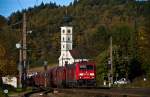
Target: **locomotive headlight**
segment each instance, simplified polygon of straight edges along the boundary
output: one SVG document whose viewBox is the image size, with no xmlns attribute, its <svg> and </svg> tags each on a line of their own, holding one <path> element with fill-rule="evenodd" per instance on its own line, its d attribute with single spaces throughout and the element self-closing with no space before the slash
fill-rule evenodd
<svg viewBox="0 0 150 97">
<path fill-rule="evenodd" d="M 90 73 L 90 76 L 94 76 L 94 73 Z"/>
<path fill-rule="evenodd" d="M 79 73 L 80 76 L 83 76 L 83 73 Z"/>
</svg>

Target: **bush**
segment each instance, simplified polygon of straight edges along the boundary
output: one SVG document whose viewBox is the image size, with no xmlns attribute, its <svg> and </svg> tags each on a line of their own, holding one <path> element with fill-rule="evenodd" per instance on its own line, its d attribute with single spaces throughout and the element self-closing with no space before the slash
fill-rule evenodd
<svg viewBox="0 0 150 97">
<path fill-rule="evenodd" d="M 5 84 L 3 84 L 2 87 L 3 91 L 4 89 L 8 89 L 8 91 L 12 91 L 15 92 L 16 90 L 13 86 Z"/>
<path fill-rule="evenodd" d="M 0 97 L 5 97 L 2 89 L 0 89 Z"/>
</svg>

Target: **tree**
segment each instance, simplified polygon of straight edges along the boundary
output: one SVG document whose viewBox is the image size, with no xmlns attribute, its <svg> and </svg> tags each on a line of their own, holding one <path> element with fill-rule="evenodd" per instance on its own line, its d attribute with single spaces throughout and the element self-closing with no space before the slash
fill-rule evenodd
<svg viewBox="0 0 150 97">
<path fill-rule="evenodd" d="M 0 15 L 0 31 L 3 27 L 7 26 L 7 19 L 4 17 Z"/>
</svg>

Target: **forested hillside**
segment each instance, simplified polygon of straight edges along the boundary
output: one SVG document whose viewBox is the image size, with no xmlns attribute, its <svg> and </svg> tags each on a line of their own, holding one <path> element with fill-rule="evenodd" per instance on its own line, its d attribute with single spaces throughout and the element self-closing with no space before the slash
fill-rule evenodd
<svg viewBox="0 0 150 97">
<path fill-rule="evenodd" d="M 119 78 L 124 77 L 128 77 L 129 79 L 133 79 L 140 76 L 150 77 L 150 44 L 149 46 L 150 40 L 150 2 L 136 2 L 133 0 L 76 0 L 68 6 L 59 6 L 54 3 L 42 4 L 38 6 L 34 6 L 33 8 L 29 8 L 20 12 L 19 11 L 11 14 L 11 16 L 7 19 L 0 15 L 0 74 L 15 74 L 18 72 L 13 72 L 17 69 L 18 59 L 18 51 L 15 47 L 15 44 L 19 42 L 22 30 L 22 23 L 19 21 L 22 21 L 23 12 L 26 12 L 27 16 L 27 31 L 32 30 L 33 34 L 28 34 L 27 38 L 28 54 L 28 59 L 30 66 L 34 66 L 43 65 L 43 61 L 46 60 L 50 63 L 58 63 L 58 58 L 60 54 L 60 27 L 63 26 L 63 18 L 66 14 L 67 9 L 67 15 L 72 16 L 72 22 L 69 24 L 73 26 L 73 47 L 85 52 L 87 56 L 96 61 L 97 65 L 97 69 L 98 79 L 102 79 L 107 76 L 107 72 L 110 66 L 108 65 L 109 55 L 110 36 L 112 36 L 113 46 L 113 54 L 114 76 L 118 75 Z M 9 66 L 13 67 L 10 69 L 4 70 L 4 68 Z"/>
</svg>

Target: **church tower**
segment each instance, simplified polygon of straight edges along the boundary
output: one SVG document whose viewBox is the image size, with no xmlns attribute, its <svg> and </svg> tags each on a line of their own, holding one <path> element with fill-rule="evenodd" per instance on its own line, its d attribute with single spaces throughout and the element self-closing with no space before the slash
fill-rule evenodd
<svg viewBox="0 0 150 97">
<path fill-rule="evenodd" d="M 83 54 L 83 53 L 78 50 L 77 51 L 74 47 L 73 49 L 73 26 L 72 28 L 71 23 L 72 19 L 71 16 L 67 16 L 67 9 L 66 11 L 66 16 L 64 18 L 64 24 L 61 28 L 61 37 L 60 41 L 61 45 L 61 53 L 59 59 L 59 66 L 65 66 L 65 64 L 72 64 L 76 62 L 84 61 L 88 61 L 89 60 L 85 58 Z"/>
<path fill-rule="evenodd" d="M 67 9 L 66 12 L 66 16 L 64 18 L 64 24 L 61 28 L 61 54 L 59 58 L 59 66 L 64 66 L 66 62 L 67 63 L 69 64 L 71 62 L 69 62 L 71 57 L 70 54 L 70 52 L 68 51 L 72 50 L 73 47 L 72 46 L 73 42 L 72 37 L 72 28 L 73 30 L 72 26 L 69 25 L 69 24 L 71 21 L 71 17 L 67 16 Z"/>
<path fill-rule="evenodd" d="M 72 39 L 72 27 L 70 26 L 65 26 L 61 27 L 61 55 L 59 59 L 59 66 L 64 66 L 65 63 L 68 63 L 69 59 L 69 51 L 72 50 L 72 42 L 73 44 Z"/>
</svg>

